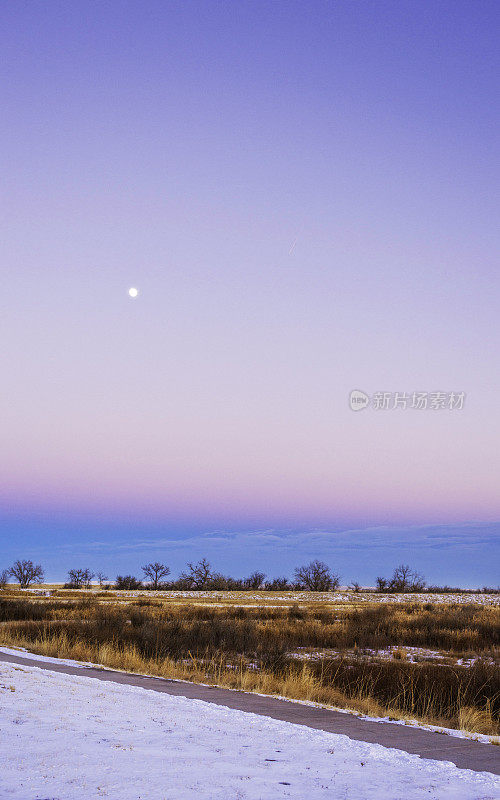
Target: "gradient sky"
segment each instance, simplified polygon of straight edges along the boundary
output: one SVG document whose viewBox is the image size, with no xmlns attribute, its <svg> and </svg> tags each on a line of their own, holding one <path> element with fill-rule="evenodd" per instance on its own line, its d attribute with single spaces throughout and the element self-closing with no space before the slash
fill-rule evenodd
<svg viewBox="0 0 500 800">
<path fill-rule="evenodd" d="M 273 574 L 290 571 L 298 561 L 321 555 L 344 576 L 370 582 L 403 560 L 416 564 L 432 582 L 498 583 L 500 499 L 498 180 L 498 2 L 449 1 L 265 2 L 3 2 L 0 12 L 1 293 L 0 568 L 20 556 L 43 561 L 50 579 L 64 579 L 67 569 L 78 565 L 139 573 L 141 564 L 158 556 L 177 569 L 207 552 L 218 569 L 242 574 L 258 566 Z M 350 411 L 347 400 L 350 391 L 466 391 L 462 411 Z M 126 295 L 131 285 L 140 288 L 136 301 Z"/>
</svg>

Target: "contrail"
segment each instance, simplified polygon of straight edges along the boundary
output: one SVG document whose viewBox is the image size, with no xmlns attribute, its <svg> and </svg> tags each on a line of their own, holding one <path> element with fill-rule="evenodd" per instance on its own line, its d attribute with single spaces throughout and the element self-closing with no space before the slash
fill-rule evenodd
<svg viewBox="0 0 500 800">
<path fill-rule="evenodd" d="M 297 238 L 296 238 L 291 246 L 289 250 L 289 254 L 291 254 L 298 240 Z"/>
</svg>

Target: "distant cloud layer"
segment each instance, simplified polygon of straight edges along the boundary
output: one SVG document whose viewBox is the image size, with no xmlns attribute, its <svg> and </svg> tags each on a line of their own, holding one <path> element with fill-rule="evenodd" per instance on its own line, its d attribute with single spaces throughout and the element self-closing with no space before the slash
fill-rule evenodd
<svg viewBox="0 0 500 800">
<path fill-rule="evenodd" d="M 35 555 L 45 563 L 54 580 L 62 578 L 71 566 L 87 565 L 95 569 L 104 568 L 112 577 L 120 570 L 140 574 L 140 566 L 147 561 L 158 558 L 171 565 L 174 574 L 182 569 L 186 562 L 206 556 L 217 570 L 242 576 L 258 566 L 269 575 L 292 574 L 294 567 L 312 558 L 322 558 L 340 572 L 345 583 L 356 579 L 366 585 L 373 585 L 377 575 L 388 575 L 397 564 L 404 561 L 423 572 L 429 582 L 454 584 L 470 587 L 498 584 L 497 566 L 500 556 L 500 523 L 472 523 L 448 525 L 443 524 L 399 527 L 383 526 L 344 530 L 215 530 L 180 538 L 175 532 L 164 536 L 158 531 L 138 531 L 134 537 L 129 530 L 125 536 L 116 533 L 91 537 L 88 530 L 84 537 L 73 536 L 75 540 L 35 547 Z M 14 547 L 10 546 L 12 557 L 33 553 L 24 547 L 19 548 L 19 537 Z"/>
</svg>

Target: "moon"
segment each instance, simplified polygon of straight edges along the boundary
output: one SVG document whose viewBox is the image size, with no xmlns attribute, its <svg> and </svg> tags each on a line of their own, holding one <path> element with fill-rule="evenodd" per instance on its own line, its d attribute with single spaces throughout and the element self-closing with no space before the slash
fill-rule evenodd
<svg viewBox="0 0 500 800">
<path fill-rule="evenodd" d="M 138 295 L 138 289 L 134 287 L 130 287 L 128 291 L 128 295 L 132 298 L 136 298 Z"/>
</svg>

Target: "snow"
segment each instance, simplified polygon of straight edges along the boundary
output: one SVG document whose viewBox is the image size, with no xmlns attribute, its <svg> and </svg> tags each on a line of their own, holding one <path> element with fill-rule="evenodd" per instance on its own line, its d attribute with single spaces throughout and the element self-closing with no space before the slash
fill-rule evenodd
<svg viewBox="0 0 500 800">
<path fill-rule="evenodd" d="M 359 593 L 342 591 L 322 592 L 295 591 L 283 594 L 277 592 L 269 593 L 265 592 L 256 594 L 226 591 L 168 591 L 146 592 L 137 591 L 120 593 L 120 597 L 134 598 L 148 596 L 169 599 L 194 599 L 203 600 L 212 599 L 222 601 L 239 601 L 246 605 L 248 600 L 258 601 L 259 608 L 266 599 L 287 603 L 294 602 L 363 603 L 415 603 L 448 604 L 474 604 L 492 606 L 500 605 L 500 595 L 496 594 L 470 593 L 410 593 L 410 594 L 366 592 Z"/>
<path fill-rule="evenodd" d="M 376 649 L 368 648 L 345 648 L 341 649 L 329 648 L 314 648 L 300 647 L 288 653 L 289 657 L 305 660 L 314 660 L 324 658 L 346 657 L 360 661 L 373 661 L 374 659 L 384 661 L 391 661 L 397 658 L 398 650 L 402 655 L 402 660 L 408 663 L 417 663 L 428 662 L 443 666 L 455 665 L 469 668 L 480 660 L 486 664 L 496 665 L 498 659 L 488 656 L 477 656 L 466 658 L 456 658 L 446 651 L 438 651 L 417 646 L 406 645 L 391 645 L 385 648 Z"/>
<path fill-rule="evenodd" d="M 488 744 L 495 743 L 500 745 L 500 737 L 494 735 L 477 733 L 428 724 L 416 719 L 397 720 L 390 716 L 380 717 L 370 716 L 350 709 L 335 707 L 335 711 L 355 716 L 371 722 L 398 724 L 453 736 L 457 738 L 471 739 L 477 742 Z M 110 669 L 104 665 L 61 658 L 44 656 L 33 653 L 22 647 L 10 648 L 0 645 L 0 652 L 32 660 L 65 665 L 78 668 L 90 667 L 96 669 Z M 271 695 L 274 697 L 281 700 L 319 708 L 324 706 L 314 701 L 302 700 L 295 699 L 292 701 L 287 697 L 279 695 Z M 169 678 L 169 681 L 184 683 L 183 679 Z M 158 677 L 145 673 L 136 673 L 145 677 Z M 254 692 L 261 697 L 269 697 L 270 695 Z M 207 686 L 214 684 L 197 684 Z M 228 691 L 241 691 L 236 689 Z"/>
<path fill-rule="evenodd" d="M 193 600 L 202 601 L 207 605 L 225 605 L 229 602 L 247 607 L 279 607 L 283 604 L 304 602 L 315 603 L 394 603 L 469 604 L 491 606 L 500 606 L 500 593 L 465 592 L 383 593 L 367 590 L 356 592 L 341 589 L 329 592 L 313 592 L 297 590 L 283 592 L 260 590 L 255 592 L 247 591 L 213 590 L 161 590 L 155 591 L 143 589 L 135 590 L 111 590 L 104 592 L 101 587 L 94 586 L 89 590 L 65 590 L 61 588 L 49 591 L 30 588 L 21 591 L 35 595 L 52 596 L 55 590 L 61 600 L 65 594 L 70 597 L 81 594 L 86 597 L 98 594 L 102 602 L 104 594 L 108 595 L 110 602 L 127 602 L 131 599 L 142 598 L 172 600 Z M 281 604 L 268 606 L 268 601 Z M 216 601 L 212 603 L 205 603 L 209 600 Z M 247 601 L 254 601 L 253 606 Z"/>
<path fill-rule="evenodd" d="M 10 655 L 22 657 L 24 659 L 29 659 L 44 662 L 65 665 L 75 667 L 98 667 L 102 665 L 93 664 L 89 662 L 82 662 L 74 660 L 45 656 L 36 654 L 29 651 L 23 647 L 10 648 L 3 646 L 0 647 L 0 652 Z"/>
<path fill-rule="evenodd" d="M 344 798 L 351 800 L 416 800 L 424 797 L 439 800 L 493 800 L 500 796 L 500 780 L 491 774 L 460 770 L 450 763 L 433 761 L 377 745 L 352 741 L 346 736 L 327 733 L 194 700 L 111 683 L 104 684 L 89 677 L 63 675 L 38 668 L 0 663 L 0 722 L 4 746 L 0 751 L 0 799 L 5 800 L 96 800 L 101 797 L 116 800 L 274 800 L 285 798 L 316 800 Z"/>
</svg>

